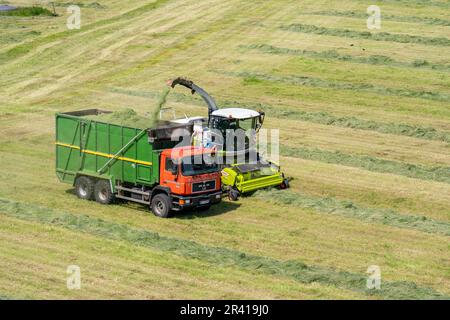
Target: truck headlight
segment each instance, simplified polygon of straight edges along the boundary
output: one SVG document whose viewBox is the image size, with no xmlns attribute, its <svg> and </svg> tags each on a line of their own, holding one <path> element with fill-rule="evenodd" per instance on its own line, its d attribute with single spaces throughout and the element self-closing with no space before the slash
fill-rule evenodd
<svg viewBox="0 0 450 320">
<path fill-rule="evenodd" d="M 190 199 L 186 199 L 185 202 L 186 204 L 190 204 L 191 200 Z"/>
<path fill-rule="evenodd" d="M 219 194 L 217 194 L 216 197 L 216 199 L 220 199 L 221 195 Z"/>
</svg>

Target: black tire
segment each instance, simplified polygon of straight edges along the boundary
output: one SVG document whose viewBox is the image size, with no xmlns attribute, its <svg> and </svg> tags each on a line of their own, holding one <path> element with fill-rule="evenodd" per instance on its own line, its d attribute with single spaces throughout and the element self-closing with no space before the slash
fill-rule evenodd
<svg viewBox="0 0 450 320">
<path fill-rule="evenodd" d="M 86 200 L 91 200 L 93 199 L 94 189 L 94 182 L 92 178 L 84 176 L 80 176 L 76 178 L 75 185 L 75 191 L 78 198 Z"/>
<path fill-rule="evenodd" d="M 286 179 L 280 184 L 279 188 L 280 186 L 280 189 L 285 189 L 289 188 L 289 183 L 288 179 Z"/>
<path fill-rule="evenodd" d="M 95 199 L 98 203 L 105 204 L 109 204 L 113 202 L 115 198 L 113 192 L 112 194 L 110 183 L 108 180 L 104 180 L 102 179 L 103 180 L 98 180 L 95 185 L 94 191 Z"/>
<path fill-rule="evenodd" d="M 169 196 L 165 193 L 161 193 L 156 195 L 152 198 L 151 205 L 151 209 L 155 216 L 157 216 L 163 218 L 167 218 L 170 216 L 170 212 L 172 208 L 172 207 Z"/>
<path fill-rule="evenodd" d="M 233 187 L 234 188 L 230 188 L 228 192 L 228 196 L 229 200 L 233 201 L 237 201 L 240 195 L 240 193 L 237 189 Z"/>
</svg>

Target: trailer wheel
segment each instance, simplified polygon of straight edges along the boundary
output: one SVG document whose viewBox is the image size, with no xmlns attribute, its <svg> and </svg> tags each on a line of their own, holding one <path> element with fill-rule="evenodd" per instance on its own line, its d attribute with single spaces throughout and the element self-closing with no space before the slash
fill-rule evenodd
<svg viewBox="0 0 450 320">
<path fill-rule="evenodd" d="M 77 176 L 75 183 L 75 187 L 76 195 L 81 199 L 90 200 L 93 198 L 94 190 L 94 182 L 91 178 L 84 176 L 79 176 L 78 178 Z"/>
<path fill-rule="evenodd" d="M 151 202 L 151 209 L 154 214 L 159 217 L 165 218 L 169 217 L 171 209 L 171 205 L 169 197 L 164 193 L 161 193 L 154 196 Z"/>
<path fill-rule="evenodd" d="M 108 180 L 105 180 L 101 179 L 103 180 L 98 180 L 95 185 L 95 189 L 94 192 L 96 201 L 102 204 L 109 204 L 113 202 L 115 197 L 111 190 L 110 184 Z"/>
</svg>

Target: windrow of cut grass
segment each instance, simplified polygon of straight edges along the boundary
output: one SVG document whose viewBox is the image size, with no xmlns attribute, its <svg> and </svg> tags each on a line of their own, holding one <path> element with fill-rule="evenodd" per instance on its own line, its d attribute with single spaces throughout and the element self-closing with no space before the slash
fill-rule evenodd
<svg viewBox="0 0 450 320">
<path fill-rule="evenodd" d="M 295 147 L 283 145 L 280 145 L 280 154 L 289 157 L 296 157 L 308 160 L 319 161 L 332 164 L 336 164 L 353 167 L 361 168 L 369 171 L 394 174 L 418 179 L 442 182 L 450 184 L 450 167 L 439 166 L 431 167 L 390 160 L 364 155 L 348 154 L 338 151 L 329 151 L 316 148 Z"/>
<path fill-rule="evenodd" d="M 443 37 L 429 37 L 404 34 L 396 34 L 385 32 L 353 31 L 355 30 L 333 28 L 321 27 L 313 25 L 301 24 L 291 24 L 289 25 L 284 25 L 280 26 L 281 30 L 303 33 L 321 35 L 332 36 L 356 39 L 367 39 L 377 41 L 382 41 L 404 43 L 412 43 L 433 46 L 450 46 L 450 39 Z"/>
<path fill-rule="evenodd" d="M 246 71 L 235 72 L 217 71 L 216 72 L 230 76 L 239 77 L 243 78 L 244 85 L 248 85 L 257 84 L 263 81 L 287 83 L 293 85 L 297 85 L 318 88 L 338 90 L 343 90 L 364 92 L 368 92 L 383 95 L 404 97 L 411 98 L 416 98 L 439 101 L 450 102 L 450 94 L 440 92 L 422 91 L 418 91 L 399 88 L 385 87 L 368 83 L 353 83 L 338 81 L 332 81 L 314 77 L 290 75 L 282 76 Z"/>
<path fill-rule="evenodd" d="M 436 18 L 434 17 L 407 16 L 403 16 L 387 14 L 382 14 L 382 18 L 383 20 L 399 22 L 418 23 L 433 25 L 444 26 L 450 26 L 450 20 Z M 367 19 L 368 15 L 362 12 L 350 11 L 328 11 L 324 10 L 326 11 L 306 12 L 300 14 L 305 15 L 333 16 L 340 17 L 345 17 L 363 19 Z"/>
<path fill-rule="evenodd" d="M 66 3 L 54 3 L 54 6 L 57 7 L 67 7 L 71 5 L 76 5 L 80 7 L 81 8 L 100 9 L 106 9 L 107 7 L 107 6 L 98 2 L 90 2 L 86 3 L 82 2 L 68 2 Z"/>
<path fill-rule="evenodd" d="M 0 16 L 14 16 L 23 17 L 42 16 L 56 16 L 56 14 L 52 13 L 52 12 L 45 8 L 36 6 L 31 6 L 33 7 L 19 7 L 15 9 L 6 11 L 0 11 Z"/>
<path fill-rule="evenodd" d="M 399 281 L 384 281 L 381 289 L 373 291 L 366 288 L 367 275 L 327 268 L 307 265 L 299 261 L 284 261 L 262 256 L 250 255 L 243 252 L 220 247 L 212 247 L 195 242 L 162 236 L 153 231 L 132 228 L 124 224 L 110 222 L 84 215 L 75 216 L 68 213 L 54 211 L 50 209 L 6 199 L 0 199 L 0 212 L 7 216 L 15 218 L 59 227 L 116 240 L 124 241 L 135 245 L 173 253 L 178 255 L 196 259 L 217 265 L 235 267 L 278 277 L 286 277 L 302 283 L 318 283 L 337 287 L 361 293 L 365 293 L 370 297 L 379 297 L 387 299 L 442 299 L 448 297 L 437 291 L 427 287 L 422 287 L 413 282 Z"/>
<path fill-rule="evenodd" d="M 450 7 L 450 3 L 446 2 L 430 0 L 383 0 L 383 2 L 387 3 L 391 3 L 397 5 L 409 7 L 414 7 L 418 6 L 425 7 L 437 7 L 448 8 Z M 366 4 L 365 0 L 357 0 L 362 3 Z"/>
<path fill-rule="evenodd" d="M 394 227 L 417 230 L 422 232 L 438 234 L 450 236 L 450 223 L 442 221 L 431 219 L 425 216 L 401 214 L 395 211 L 390 209 L 372 208 L 359 206 L 348 200 L 340 200 L 330 197 L 316 197 L 287 190 L 269 189 L 271 190 L 259 190 L 253 196 L 261 200 L 275 204 L 314 209 L 316 212 L 333 215 L 338 215 L 370 223 L 378 223 Z"/>
<path fill-rule="evenodd" d="M 240 45 L 239 48 L 247 50 L 256 50 L 267 54 L 282 55 L 287 55 L 307 57 L 318 59 L 323 59 L 347 62 L 372 65 L 388 66 L 406 68 L 424 68 L 441 71 L 450 71 L 450 65 L 431 63 L 424 59 L 417 59 L 411 62 L 405 62 L 396 60 L 388 56 L 382 55 L 356 56 L 345 54 L 340 54 L 337 50 L 318 51 L 286 48 L 273 46 L 268 44 L 251 44 L 249 45 Z"/>
<path fill-rule="evenodd" d="M 298 120 L 326 125 L 357 129 L 371 131 L 388 134 L 406 136 L 420 139 L 440 141 L 450 143 L 450 132 L 443 131 L 430 127 L 400 123 L 388 122 L 382 122 L 371 120 L 367 120 L 352 116 L 337 116 L 327 112 L 315 112 L 305 111 L 284 106 L 280 106 L 276 107 L 272 105 L 252 102 L 244 102 L 233 100 L 221 100 L 217 99 L 217 102 L 220 107 L 237 107 L 248 108 L 256 110 L 263 110 L 272 117 L 285 119 Z M 149 98 L 156 98 L 159 92 L 137 90 L 133 90 L 115 87 L 111 87 L 107 91 L 133 96 Z M 189 103 L 197 105 L 204 105 L 203 101 L 195 96 L 187 95 L 172 91 L 169 98 L 177 102 Z"/>
</svg>

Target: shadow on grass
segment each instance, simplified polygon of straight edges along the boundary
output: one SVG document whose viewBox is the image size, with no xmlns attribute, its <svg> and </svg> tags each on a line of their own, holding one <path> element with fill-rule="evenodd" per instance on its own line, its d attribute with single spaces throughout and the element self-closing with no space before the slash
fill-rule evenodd
<svg viewBox="0 0 450 320">
<path fill-rule="evenodd" d="M 240 205 L 239 203 L 226 201 L 222 201 L 222 202 L 216 205 L 211 206 L 208 210 L 201 210 L 193 208 L 189 208 L 182 211 L 172 213 L 171 217 L 169 218 L 188 219 L 205 218 L 220 215 L 237 209 Z M 121 207 L 134 210 L 148 214 L 152 214 L 149 206 L 120 199 L 116 199 L 114 204 Z M 76 197 L 76 193 L 74 187 L 69 189 L 65 190 L 65 193 Z"/>
<path fill-rule="evenodd" d="M 240 203 L 226 201 L 222 201 L 222 202 L 216 205 L 211 206 L 208 210 L 203 211 L 196 209 L 192 208 L 184 211 L 178 212 L 172 217 L 176 218 L 183 219 L 188 219 L 205 218 L 224 214 L 235 210 L 240 207 Z"/>
</svg>

